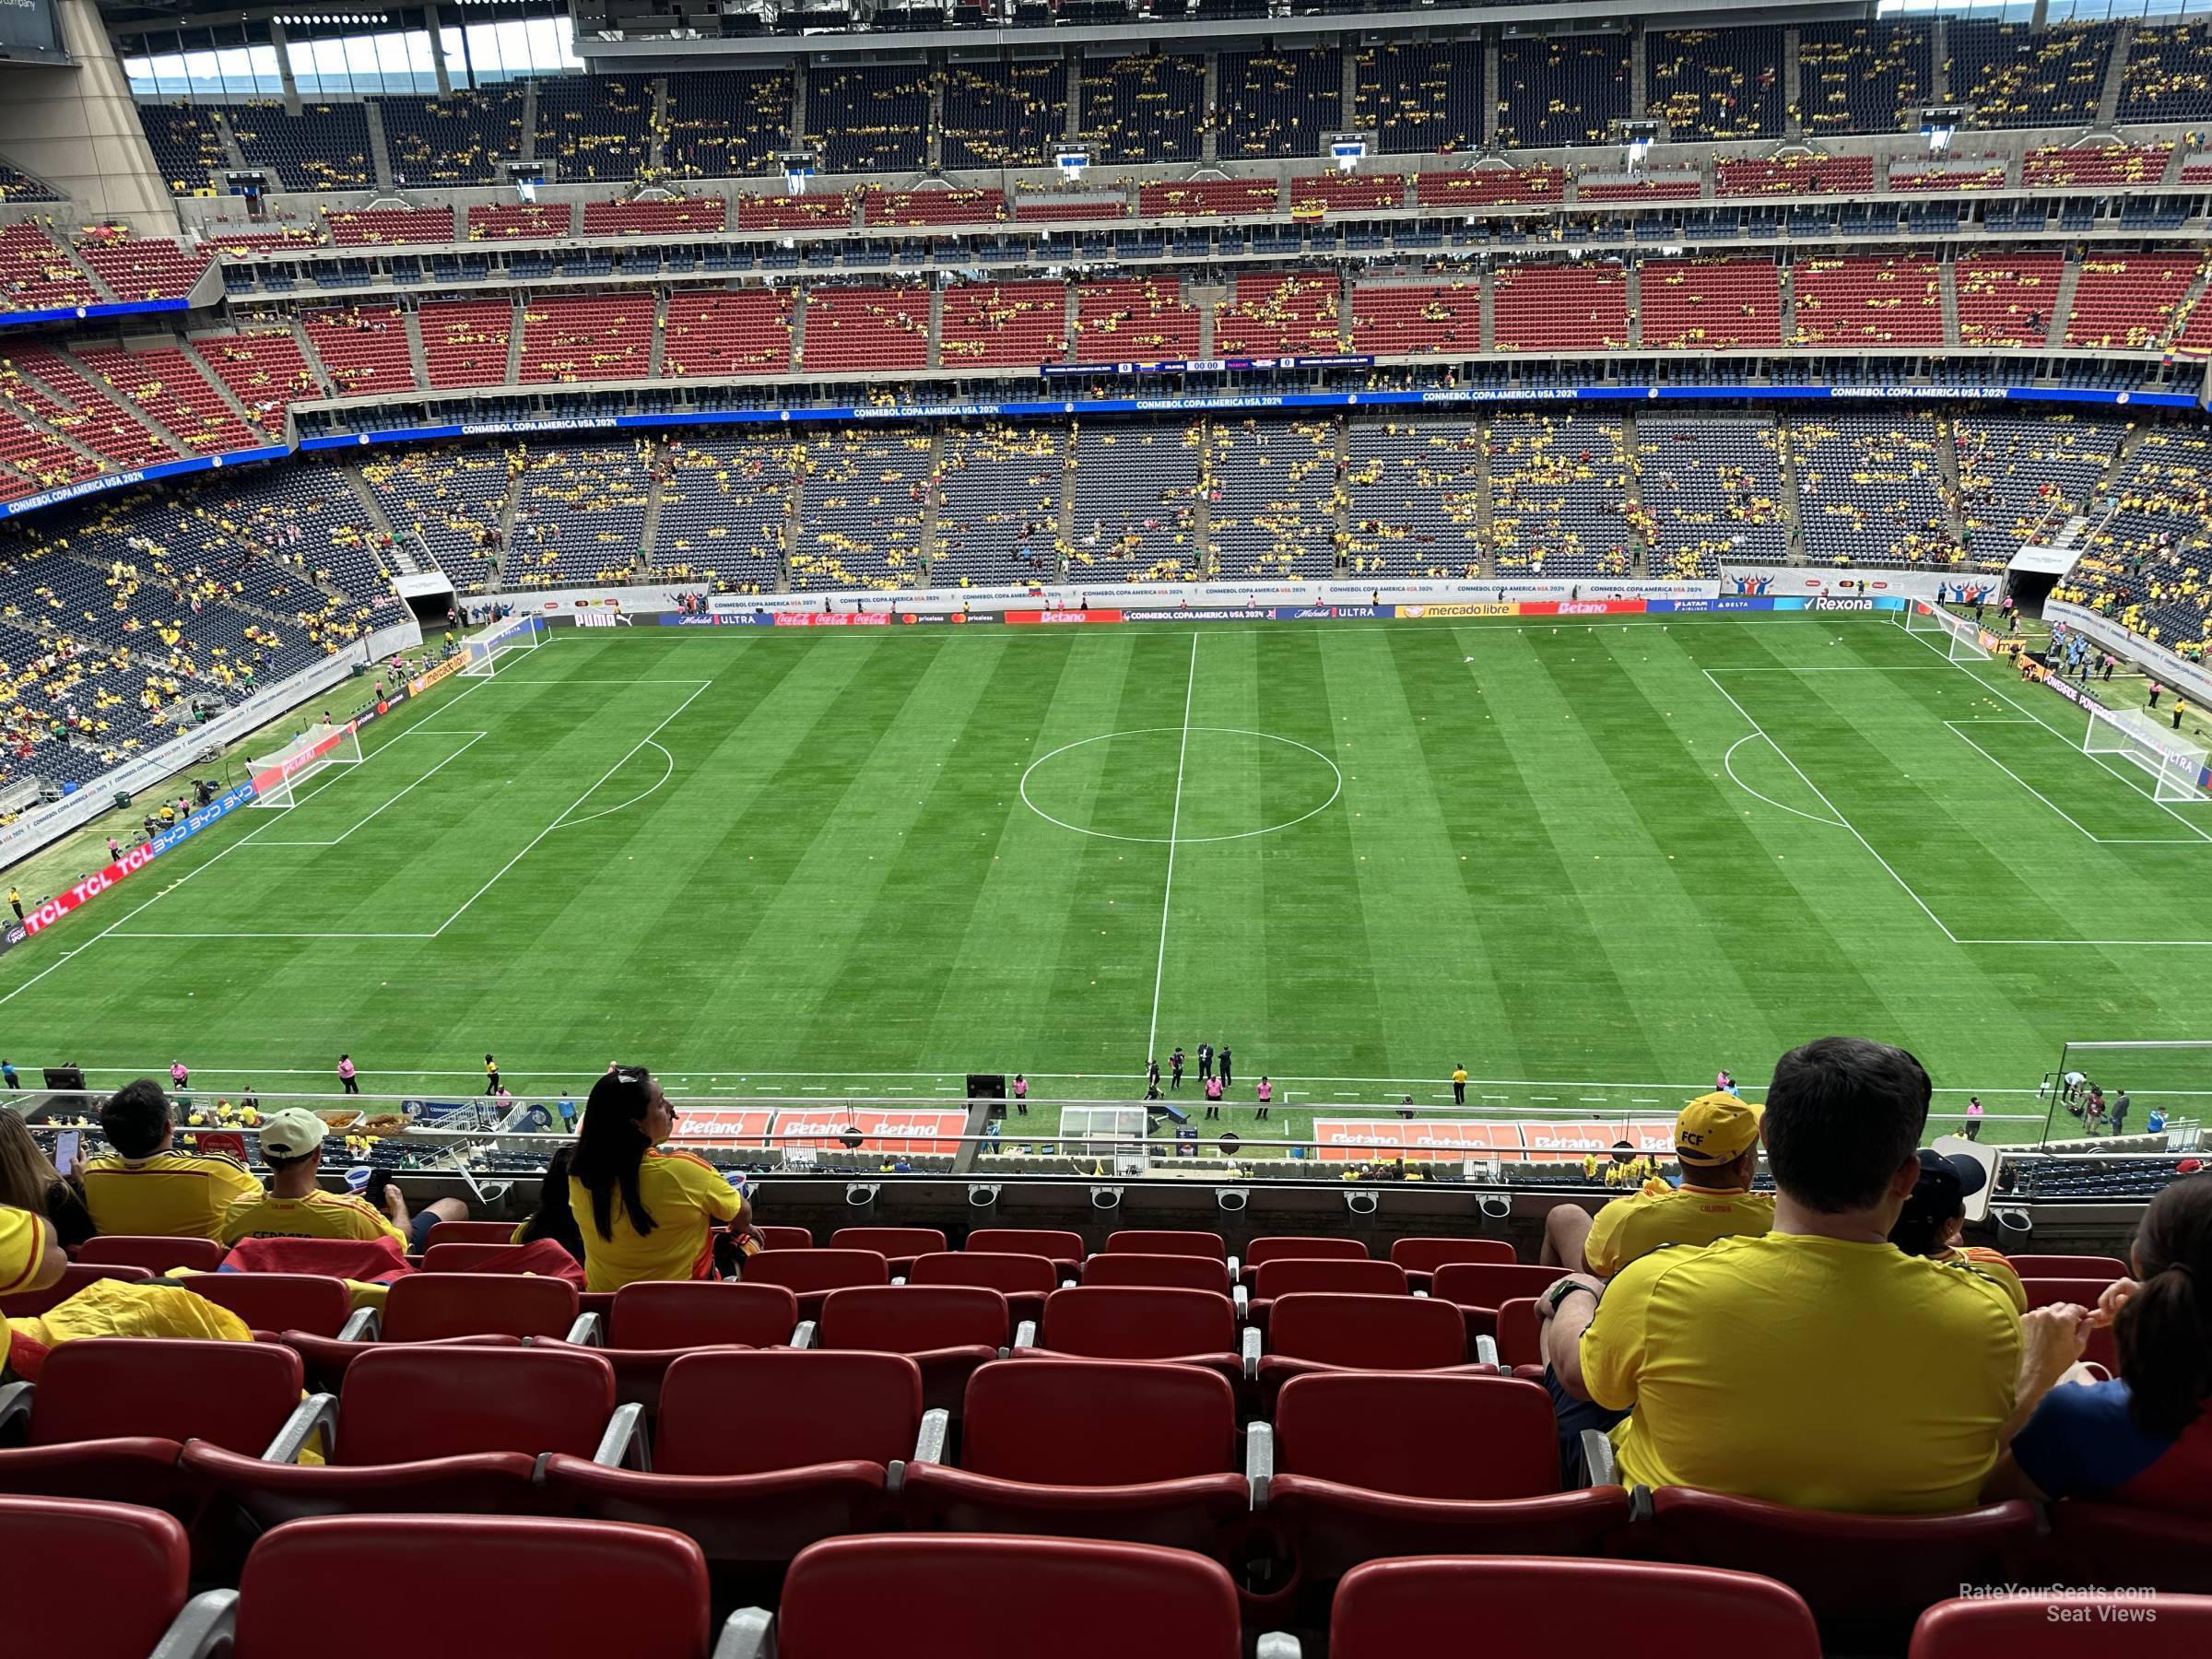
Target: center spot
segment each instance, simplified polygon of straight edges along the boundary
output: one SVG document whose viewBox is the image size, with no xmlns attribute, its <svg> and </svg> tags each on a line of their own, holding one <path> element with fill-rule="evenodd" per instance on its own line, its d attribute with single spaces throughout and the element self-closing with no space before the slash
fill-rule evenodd
<svg viewBox="0 0 2212 1659">
<path fill-rule="evenodd" d="M 1040 757 L 1022 776 L 1020 791 L 1024 803 L 1046 821 L 1077 833 L 1129 841 L 1183 844 L 1243 839 L 1286 830 L 1320 813 L 1338 799 L 1342 774 L 1328 756 L 1299 740 L 1241 729 L 1192 726 L 1178 725 L 1100 735 L 1059 747 Z"/>
</svg>

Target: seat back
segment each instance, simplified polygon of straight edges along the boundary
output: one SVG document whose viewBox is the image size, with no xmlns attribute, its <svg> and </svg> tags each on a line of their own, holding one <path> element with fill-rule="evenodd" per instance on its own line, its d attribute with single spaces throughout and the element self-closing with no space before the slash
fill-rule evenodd
<svg viewBox="0 0 2212 1659">
<path fill-rule="evenodd" d="M 831 1291 L 824 1300 L 818 1326 L 821 1347 L 920 1355 L 937 1349 L 971 1347 L 1002 1347 L 1010 1340 L 1011 1327 L 1007 1302 L 1002 1292 L 983 1287 L 909 1285 L 904 1287 L 858 1287 Z"/>
<path fill-rule="evenodd" d="M 1221 1235 L 1209 1232 L 1167 1230 L 1129 1230 L 1112 1232 L 1106 1241 L 1105 1254 L 1132 1253 L 1159 1255 L 1196 1255 L 1225 1261 L 1228 1253 Z"/>
<path fill-rule="evenodd" d="M 1539 1316 L 1537 1300 L 1533 1298 L 1516 1298 L 1499 1306 L 1496 1338 L 1500 1362 L 1507 1365 L 1539 1364 L 1544 1363 L 1541 1342 L 1542 1321 Z"/>
<path fill-rule="evenodd" d="M 2071 1499 L 2050 1506 L 2050 1549 L 2054 1561 L 2064 1563 L 2065 1582 L 2080 1586 L 2150 1587 L 2162 1592 L 2212 1594 L 2212 1520 L 2128 1505 Z"/>
<path fill-rule="evenodd" d="M 451 1220 L 436 1222 L 429 1230 L 425 1243 L 426 1253 L 446 1243 L 511 1243 L 517 1223 L 511 1221 L 479 1220 Z"/>
<path fill-rule="evenodd" d="M 2108 1651 L 2136 1659 L 2192 1659 L 2212 1651 L 2212 1594 L 2132 1594 L 2117 1601 L 2112 1595 L 2052 1593 L 1945 1601 L 1922 1612 L 1912 1632 L 1908 1659 L 1985 1659 L 1995 1653 L 2009 1659 L 2074 1659 L 2100 1646 L 2088 1632 L 2117 1625 L 2128 1634 L 2111 1631 L 2104 1641 Z"/>
<path fill-rule="evenodd" d="M 71 1263 L 54 1284 L 42 1290 L 20 1292 L 0 1299 L 0 1316 L 27 1318 L 41 1316 L 91 1283 L 107 1278 L 140 1282 L 155 1277 L 145 1267 L 124 1265 L 90 1265 Z"/>
<path fill-rule="evenodd" d="M 518 1247 L 509 1242 L 483 1241 L 453 1241 L 431 1244 L 424 1253 L 422 1266 L 424 1271 L 441 1274 L 500 1272 L 515 1260 Z"/>
<path fill-rule="evenodd" d="M 1371 1253 L 1363 1241 L 1334 1236 L 1276 1236 L 1254 1239 L 1241 1254 L 1242 1266 L 1250 1272 L 1271 1261 L 1296 1259 L 1367 1259 Z"/>
<path fill-rule="evenodd" d="M 31 1417 L 29 1443 L 43 1446 L 109 1438 L 149 1437 L 178 1441 L 199 1438 L 242 1455 L 258 1456 L 269 1444 L 300 1400 L 304 1370 L 299 1354 L 277 1344 L 138 1338 L 87 1338 L 55 1345 L 43 1364 Z"/>
<path fill-rule="evenodd" d="M 158 1511 L 124 1504 L 65 1499 L 0 1496 L 0 1583 L 6 1586 L 5 1626 L 11 1653 L 27 1655 L 137 1656 L 152 1653 L 187 1600 L 190 1558 L 185 1528 L 174 1518 Z"/>
<path fill-rule="evenodd" d="M 1495 1309 L 1507 1300 L 1535 1297 L 1563 1276 L 1565 1269 L 1531 1265 L 1486 1263 L 1448 1264 L 1433 1271 L 1431 1297 L 1459 1305 Z"/>
<path fill-rule="evenodd" d="M 612 1349 L 655 1350 L 734 1344 L 760 1347 L 788 1342 L 798 1322 L 797 1300 L 791 1290 L 777 1285 L 705 1281 L 640 1281 L 615 1291 L 607 1320 L 606 1345 Z"/>
<path fill-rule="evenodd" d="M 1287 1380 L 1277 1397 L 1274 1419 L 1277 1470 L 1411 1498 L 1452 1500 L 1529 1498 L 1559 1490 L 1559 1459 L 1552 1401 L 1541 1383 L 1469 1373 L 1436 1376 L 1346 1372 L 1308 1373 Z"/>
<path fill-rule="evenodd" d="M 2106 1283 L 2131 1276 L 2131 1270 L 2125 1261 L 2111 1256 L 2041 1254 L 2009 1254 L 2006 1259 L 2016 1274 L 2024 1281 L 2030 1279 L 2098 1280 Z"/>
<path fill-rule="evenodd" d="M 614 1371 L 606 1358 L 584 1348 L 376 1343 L 357 1358 L 346 1371 L 340 1401 L 337 1463 L 367 1466 L 492 1452 L 536 1454 L 559 1451 L 588 1458 L 595 1449 L 616 1404 Z"/>
<path fill-rule="evenodd" d="M 655 1472 L 682 1475 L 742 1475 L 852 1460 L 888 1464 L 912 1456 L 923 1411 L 923 1381 L 916 1361 L 902 1355 L 856 1351 L 777 1350 L 720 1350 L 681 1356 L 670 1364 L 664 1379 L 653 1454 Z"/>
<path fill-rule="evenodd" d="M 1239 1466 L 1235 1394 L 1227 1380 L 1213 1371 L 1134 1362 L 1043 1359 L 982 1366 L 970 1378 L 965 1399 L 960 1468 L 1012 1481 L 1090 1487 L 1134 1484 L 1234 1471 Z"/>
<path fill-rule="evenodd" d="M 1404 1238 L 1393 1242 L 1389 1259 L 1409 1272 L 1432 1273 L 1441 1266 L 1459 1263 L 1516 1263 L 1517 1254 L 1512 1243 L 1503 1240 L 1462 1238 Z"/>
<path fill-rule="evenodd" d="M 1088 1286 L 1058 1288 L 1047 1299 L 1041 1331 L 1041 1346 L 1050 1351 L 1088 1357 L 1135 1359 L 1230 1354 L 1236 1347 L 1234 1306 L 1227 1296 L 1199 1290 Z"/>
<path fill-rule="evenodd" d="M 1269 1351 L 1284 1357 L 1369 1370 L 1409 1371 L 1457 1366 L 1467 1360 L 1467 1335 L 1464 1318 L 1454 1304 L 1408 1296 L 1303 1292 L 1277 1298 L 1273 1303 L 1268 1330 Z M 1288 1264 L 1272 1264 L 1262 1271 L 1264 1275 Z"/>
<path fill-rule="evenodd" d="M 756 1225 L 753 1230 L 765 1249 L 782 1250 L 794 1249 L 809 1249 L 813 1247 L 813 1233 L 808 1228 L 782 1225 Z"/>
<path fill-rule="evenodd" d="M 566 1335 L 578 1315 L 577 1288 L 566 1280 L 534 1276 L 442 1273 L 409 1275 L 391 1284 L 382 1322 L 383 1339 L 395 1343 L 421 1342 L 466 1335 L 507 1335 L 521 1337 Z"/>
<path fill-rule="evenodd" d="M 77 1248 L 74 1259 L 82 1265 L 137 1266 L 158 1276 L 179 1267 L 203 1272 L 214 1272 L 228 1253 L 224 1247 L 208 1239 L 114 1235 L 92 1238 Z"/>
<path fill-rule="evenodd" d="M 1300 1292 L 1339 1292 L 1377 1296 L 1406 1296 L 1409 1289 L 1406 1269 L 1392 1263 L 1367 1259 L 1280 1258 L 1260 1265 L 1253 1277 L 1253 1292 L 1255 1298 L 1269 1299 Z"/>
<path fill-rule="evenodd" d="M 748 1257 L 742 1273 L 746 1282 L 779 1285 L 797 1293 L 859 1286 L 888 1284 L 890 1275 L 885 1256 L 878 1252 L 838 1249 L 774 1249 Z"/>
<path fill-rule="evenodd" d="M 457 1653 L 532 1653 L 544 1657 L 608 1652 L 704 1659 L 709 1643 L 709 1583 L 701 1550 L 691 1539 L 664 1528 L 539 1517 L 425 1514 L 400 1516 L 331 1516 L 301 1520 L 276 1528 L 254 1544 L 241 1578 L 235 1659 L 290 1659 L 310 1630 L 317 1653 L 347 1659 L 388 1650 L 392 1637 L 374 1618 L 329 1621 L 329 1598 L 333 1585 L 368 1583 L 427 1620 L 441 1651 Z M 488 1588 L 527 1585 L 526 1594 L 484 1593 Z"/>
<path fill-rule="evenodd" d="M 2030 1310 L 2062 1303 L 2075 1303 L 2093 1310 L 2112 1280 L 2098 1278 L 2063 1279 L 2043 1277 L 2021 1281 Z M 2082 1358 L 2116 1374 L 2118 1370 L 2117 1340 L 2112 1328 L 2106 1324 L 2090 1330 Z"/>
<path fill-rule="evenodd" d="M 1093 1254 L 1082 1265 L 1081 1284 L 1195 1289 L 1228 1295 L 1232 1286 L 1226 1261 L 1195 1254 L 1152 1254 L 1133 1253 Z"/>
<path fill-rule="evenodd" d="M 1048 1293 L 1058 1287 L 1058 1275 L 1052 1260 L 1040 1256 L 1006 1253 L 944 1252 L 917 1256 L 907 1277 L 911 1286 L 972 1286 L 988 1288 L 1005 1293 Z"/>
<path fill-rule="evenodd" d="M 854 1227 L 837 1230 L 830 1238 L 829 1248 L 838 1250 L 872 1251 L 888 1258 L 908 1258 L 947 1249 L 946 1234 L 939 1229 L 903 1227 Z"/>
<path fill-rule="evenodd" d="M 985 1228 L 971 1230 L 962 1248 L 972 1254 L 995 1253 L 1041 1256 L 1055 1262 L 1081 1262 L 1087 1252 L 1081 1234 L 1072 1230 L 1031 1229 Z"/>
<path fill-rule="evenodd" d="M 232 1312 L 256 1331 L 295 1331 L 325 1337 L 335 1337 L 352 1312 L 351 1295 L 344 1279 L 318 1275 L 229 1272 L 202 1275 L 189 1286 L 193 1292 Z"/>
<path fill-rule="evenodd" d="M 802 1551 L 791 1568 L 779 1606 L 779 1659 L 852 1659 L 852 1655 L 896 1650 L 902 1659 L 1031 1659 L 1043 1651 L 1074 1659 L 1142 1653 L 1148 1659 L 1236 1659 L 1241 1647 L 1237 1591 L 1221 1565 L 1192 1551 L 1145 1545 L 1038 1537 L 920 1535 L 827 1539 Z"/>
<path fill-rule="evenodd" d="M 1618 1628 L 1626 1623 L 1652 1630 L 1698 1633 L 1697 1641 L 1764 1659 L 1820 1659 L 1818 1629 L 1803 1601 L 1781 1584 L 1743 1572 L 1626 1561 L 1508 1558 L 1408 1559 L 1372 1562 L 1354 1568 L 1337 1586 L 1330 1621 L 1330 1659 L 1396 1659 L 1405 1654 L 1463 1651 L 1470 1611 L 1478 1609 L 1487 1645 L 1501 1653 L 1545 1652 L 1558 1645 L 1563 1609 L 1579 1628 Z"/>
</svg>

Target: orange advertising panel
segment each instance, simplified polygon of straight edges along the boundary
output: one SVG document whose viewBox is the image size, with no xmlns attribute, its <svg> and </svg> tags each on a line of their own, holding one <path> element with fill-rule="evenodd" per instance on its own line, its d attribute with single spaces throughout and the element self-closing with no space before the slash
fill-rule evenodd
<svg viewBox="0 0 2212 1659">
<path fill-rule="evenodd" d="M 966 1111 L 811 1108 L 784 1111 L 777 1115 L 771 1131 L 774 1146 L 787 1150 L 795 1147 L 811 1147 L 819 1150 L 842 1150 L 847 1131 L 857 1128 L 862 1137 L 861 1150 L 950 1154 L 956 1152 L 967 1120 Z"/>
<path fill-rule="evenodd" d="M 1509 1161 L 1579 1160 L 1591 1151 L 1605 1157 L 1619 1141 L 1630 1142 L 1639 1153 L 1672 1158 L 1675 1120 L 1602 1121 L 1506 1120 L 1477 1121 L 1381 1119 L 1315 1119 L 1314 1135 L 1319 1159 L 1325 1162 L 1347 1162 L 1404 1157 L 1409 1160 L 1452 1160 L 1494 1159 Z"/>
</svg>

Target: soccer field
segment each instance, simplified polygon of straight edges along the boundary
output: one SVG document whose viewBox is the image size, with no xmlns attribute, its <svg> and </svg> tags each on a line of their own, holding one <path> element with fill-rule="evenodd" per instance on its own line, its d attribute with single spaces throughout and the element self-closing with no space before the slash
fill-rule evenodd
<svg viewBox="0 0 2212 1659">
<path fill-rule="evenodd" d="M 325 1088 L 347 1050 L 372 1091 L 474 1092 L 488 1049 L 518 1093 L 583 1086 L 613 1058 L 652 1064 L 687 1093 L 945 1097 L 969 1070 L 1027 1072 L 1039 1100 L 1135 1098 L 1147 1053 L 1230 1043 L 1241 1130 L 1264 1071 L 1299 1109 L 1446 1100 L 1454 1062 L 1472 1073 L 1471 1106 L 1674 1105 L 1725 1065 L 1755 1088 L 1783 1048 L 1836 1030 L 1905 1043 L 1947 1089 L 2031 1089 L 2065 1039 L 2197 1037 L 2212 981 L 2212 808 L 2159 805 L 2135 767 L 2080 752 L 2081 715 L 1994 665 L 1959 665 L 1888 618 L 1824 615 L 1564 622 L 565 631 L 483 680 L 455 679 L 364 732 L 364 763 L 317 773 L 292 809 L 241 812 L 0 962 L 0 1043 L 19 1065 L 78 1061 L 106 1083 L 185 1058 L 203 1089 Z"/>
</svg>

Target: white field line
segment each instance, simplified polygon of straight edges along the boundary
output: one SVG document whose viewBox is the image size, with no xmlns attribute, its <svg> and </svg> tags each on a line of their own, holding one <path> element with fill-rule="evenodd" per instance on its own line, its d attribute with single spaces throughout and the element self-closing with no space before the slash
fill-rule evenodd
<svg viewBox="0 0 2212 1659">
<path fill-rule="evenodd" d="M 1197 634 L 1194 631 L 1187 677 L 1182 736 L 1169 841 L 1169 849 L 1156 970 L 1155 988 L 1145 1056 L 1147 1066 L 1155 1052 L 1159 1005 L 1164 977 L 1164 955 L 1167 942 L 1180 817 L 1180 802 L 1184 775 L 1198 643 Z"/>
</svg>

